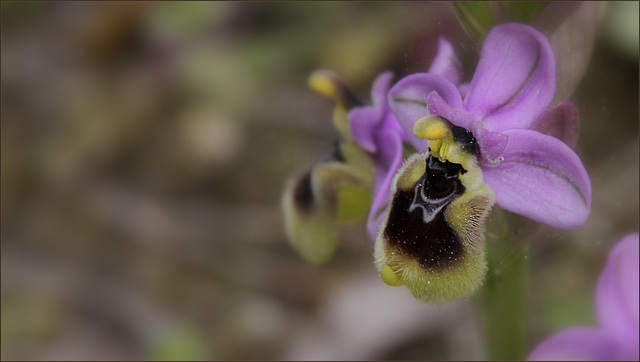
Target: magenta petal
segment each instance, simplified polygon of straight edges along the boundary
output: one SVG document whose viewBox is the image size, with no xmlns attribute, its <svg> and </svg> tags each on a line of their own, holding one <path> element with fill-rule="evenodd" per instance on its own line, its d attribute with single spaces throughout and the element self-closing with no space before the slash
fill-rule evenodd
<svg viewBox="0 0 640 362">
<path fill-rule="evenodd" d="M 470 83 L 463 83 L 458 86 L 458 89 L 460 93 L 464 100 L 465 97 L 468 92 L 468 88 L 469 90 Z"/>
<path fill-rule="evenodd" d="M 578 133 L 580 126 L 580 121 L 578 108 L 571 101 L 565 101 L 548 110 L 535 120 L 530 129 L 536 130 L 542 133 L 558 138 L 564 142 L 571 148 L 575 150 L 577 143 Z"/>
<path fill-rule="evenodd" d="M 387 94 L 391 85 L 391 82 L 393 78 L 393 72 L 384 72 L 377 77 L 373 84 L 371 94 L 373 106 L 377 108 L 382 111 L 386 110 L 387 106 Z"/>
<path fill-rule="evenodd" d="M 446 102 L 453 108 L 461 108 L 462 104 L 461 98 L 456 86 L 443 77 L 438 75 L 423 73 L 418 73 L 406 77 L 402 79 L 395 85 L 391 89 L 388 96 L 389 104 L 404 131 L 407 141 L 413 145 L 420 152 L 424 152 L 428 150 L 427 142 L 419 139 L 413 135 L 413 127 L 415 122 L 422 117 L 429 114 L 427 108 L 427 102 L 429 95 L 433 92 L 437 92 L 442 98 Z"/>
<path fill-rule="evenodd" d="M 376 152 L 377 148 L 375 141 L 375 133 L 377 128 L 382 122 L 384 116 L 388 109 L 387 99 L 387 95 L 393 76 L 392 72 L 385 72 L 377 77 L 372 87 L 371 98 L 374 105 L 354 108 L 349 112 L 349 124 L 351 135 L 362 148 L 372 153 Z"/>
<path fill-rule="evenodd" d="M 455 85 L 459 85 L 461 82 L 462 66 L 453 49 L 450 43 L 441 37 L 438 42 L 438 52 L 427 73 L 441 75 Z"/>
<path fill-rule="evenodd" d="M 573 327 L 555 334 L 543 342 L 529 355 L 528 360 L 535 361 L 604 361 L 619 360 L 623 358 L 616 343 L 609 338 L 605 333 L 597 329 L 589 328 Z"/>
<path fill-rule="evenodd" d="M 597 317 L 601 328 L 614 338 L 627 346 L 635 348 L 635 358 L 638 359 L 639 317 L 639 237 L 637 233 L 627 236 L 614 247 L 609 255 L 607 263 L 598 281 L 595 304 Z"/>
<path fill-rule="evenodd" d="M 378 136 L 378 141 L 385 145 L 376 156 L 376 172 L 373 190 L 374 197 L 367 221 L 367 230 L 371 240 L 375 241 L 382 220 L 384 216 L 384 212 L 389 202 L 391 183 L 396 172 L 403 160 L 403 144 L 402 135 L 399 128 L 396 128 L 395 120 L 391 117 L 384 122 L 383 129 Z"/>
<path fill-rule="evenodd" d="M 365 150 L 372 153 L 376 152 L 377 148 L 375 142 L 375 131 L 376 129 L 382 121 L 382 112 L 371 105 L 367 107 L 363 107 L 353 108 L 348 115 L 349 119 L 349 125 L 351 134 L 355 141 Z"/>
<path fill-rule="evenodd" d="M 480 60 L 465 99 L 465 107 L 477 120 L 483 120 L 488 130 L 501 131 L 514 128 L 525 129 L 546 110 L 552 100 L 555 89 L 555 62 L 553 53 L 548 41 L 544 36 L 532 27 L 521 24 L 504 24 L 494 28 L 488 34 L 483 43 Z"/>
<path fill-rule="evenodd" d="M 479 145 L 482 161 L 489 165 L 493 165 L 499 163 L 500 159 L 503 155 L 508 142 L 508 136 L 502 133 L 494 132 L 485 129 L 481 122 L 476 122 L 471 129 Z"/>
<path fill-rule="evenodd" d="M 578 156 L 564 143 L 553 137 L 529 130 L 510 130 L 502 133 L 509 138 L 503 154 L 504 161 L 494 167 L 482 163 L 484 181 L 494 189 L 497 204 L 505 209 L 559 229 L 574 229 L 584 224 L 590 211 L 591 195 L 591 185 L 587 173 Z"/>
<path fill-rule="evenodd" d="M 432 92 L 429 96 L 427 102 L 427 106 L 429 114 L 441 116 L 449 121 L 456 126 L 471 129 L 474 121 L 470 114 L 465 110 L 460 108 L 458 109 L 451 107 L 437 92 Z"/>
</svg>

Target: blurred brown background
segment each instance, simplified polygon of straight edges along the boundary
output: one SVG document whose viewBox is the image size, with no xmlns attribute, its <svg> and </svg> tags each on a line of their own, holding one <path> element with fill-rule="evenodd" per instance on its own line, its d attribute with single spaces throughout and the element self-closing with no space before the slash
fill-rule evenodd
<svg viewBox="0 0 640 362">
<path fill-rule="evenodd" d="M 363 221 L 345 226 L 336 258 L 321 268 L 307 264 L 286 244 L 278 202 L 286 179 L 321 158 L 338 135 L 331 125 L 332 103 L 307 89 L 306 77 L 318 67 L 336 70 L 361 98 L 367 99 L 371 82 L 383 70 L 393 70 L 397 78 L 427 68 L 435 53 L 438 35 L 446 35 L 462 57 L 467 81 L 473 74 L 478 50 L 457 23 L 448 3 L 409 3 L 87 2 L 2 2 L 1 167 L 2 359 L 482 359 L 484 342 L 472 298 L 442 306 L 425 305 L 413 300 L 405 288 L 389 288 L 380 281 L 372 261 L 372 244 L 367 240 Z M 594 323 L 592 295 L 609 247 L 627 233 L 638 230 L 638 3 L 604 3 L 589 69 L 571 99 L 580 107 L 582 125 L 578 151 L 591 177 L 593 192 L 592 214 L 583 229 L 563 232 L 540 226 L 534 234 L 531 250 L 530 346 L 549 334 L 570 325 Z"/>
</svg>

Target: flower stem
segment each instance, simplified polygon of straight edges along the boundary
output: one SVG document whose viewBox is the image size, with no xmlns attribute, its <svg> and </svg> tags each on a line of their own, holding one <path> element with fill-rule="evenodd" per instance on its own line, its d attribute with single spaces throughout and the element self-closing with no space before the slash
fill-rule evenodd
<svg viewBox="0 0 640 362">
<path fill-rule="evenodd" d="M 484 318 L 485 334 L 487 350 L 487 358 L 491 360 L 523 360 L 526 356 L 526 308 L 528 285 L 528 275 L 529 269 L 527 256 L 528 252 L 528 243 L 523 240 L 512 241 L 513 232 L 504 212 L 497 210 L 499 214 L 491 224 L 493 233 L 487 233 L 487 253 L 488 269 L 487 278 L 479 299 L 479 306 Z"/>
</svg>

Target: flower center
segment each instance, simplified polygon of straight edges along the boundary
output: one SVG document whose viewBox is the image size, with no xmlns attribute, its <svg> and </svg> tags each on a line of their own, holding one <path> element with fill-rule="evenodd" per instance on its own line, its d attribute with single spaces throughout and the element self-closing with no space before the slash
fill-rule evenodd
<svg viewBox="0 0 640 362">
<path fill-rule="evenodd" d="M 432 155 L 436 156 L 441 162 L 449 161 L 454 163 L 463 164 L 463 160 L 468 156 L 466 154 L 478 155 L 478 149 L 477 143 L 471 131 L 454 125 L 442 117 L 433 115 L 429 115 L 421 118 L 414 124 L 413 131 L 414 135 L 421 139 L 427 140 Z"/>
<path fill-rule="evenodd" d="M 458 178 L 459 174 L 463 171 L 460 165 L 448 162 L 441 162 L 432 155 L 426 158 L 426 170 L 422 178 L 415 187 L 413 200 L 408 210 L 410 213 L 417 209 L 422 209 L 423 223 L 430 223 L 438 213 L 452 200 L 463 192 L 464 188 Z"/>
</svg>

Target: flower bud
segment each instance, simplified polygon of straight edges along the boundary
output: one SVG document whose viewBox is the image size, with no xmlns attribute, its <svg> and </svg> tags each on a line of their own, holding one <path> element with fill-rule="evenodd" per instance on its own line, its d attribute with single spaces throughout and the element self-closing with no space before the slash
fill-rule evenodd
<svg viewBox="0 0 640 362">
<path fill-rule="evenodd" d="M 333 254 L 337 243 L 339 222 L 348 221 L 358 218 L 366 213 L 371 203 L 370 191 L 372 176 L 369 172 L 351 166 L 353 159 L 360 157 L 366 159 L 364 154 L 358 154 L 357 150 L 345 144 L 341 145 L 337 144 L 335 150 L 345 150 L 333 152 L 327 159 L 318 163 L 309 170 L 292 179 L 285 188 L 282 201 L 285 228 L 289 242 L 307 261 L 317 264 L 328 261 Z"/>
</svg>

